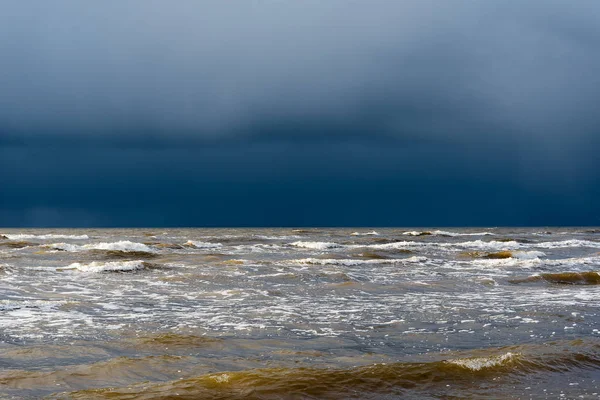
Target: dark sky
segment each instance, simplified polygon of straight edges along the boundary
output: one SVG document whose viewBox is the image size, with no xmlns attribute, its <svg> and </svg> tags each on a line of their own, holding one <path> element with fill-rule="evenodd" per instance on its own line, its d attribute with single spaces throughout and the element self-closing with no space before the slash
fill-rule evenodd
<svg viewBox="0 0 600 400">
<path fill-rule="evenodd" d="M 600 225 L 600 3 L 596 1 L 517 0 L 261 0 L 217 1 L 107 0 L 100 2 L 6 0 L 0 7 L 0 226 L 443 226 Z"/>
</svg>

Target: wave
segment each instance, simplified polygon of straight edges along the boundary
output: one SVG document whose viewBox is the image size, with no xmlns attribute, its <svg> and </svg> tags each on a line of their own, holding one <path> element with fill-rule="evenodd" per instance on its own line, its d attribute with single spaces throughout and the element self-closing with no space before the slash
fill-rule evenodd
<svg viewBox="0 0 600 400">
<path fill-rule="evenodd" d="M 90 258 L 97 259 L 107 260 L 116 259 L 134 259 L 143 258 L 145 259 L 159 257 L 159 254 L 154 252 L 139 251 L 131 250 L 127 251 L 119 250 L 98 250 L 94 249 L 88 251 Z"/>
<path fill-rule="evenodd" d="M 459 254 L 460 256 L 478 258 L 486 259 L 491 260 L 497 260 L 513 258 L 517 259 L 526 260 L 530 260 L 537 259 L 546 255 L 545 253 L 538 251 L 524 251 L 520 250 L 516 251 L 502 251 L 490 253 L 478 251 L 470 252 L 464 252 Z"/>
<path fill-rule="evenodd" d="M 412 236 L 428 236 L 432 235 L 432 232 L 428 231 L 406 231 L 408 232 L 403 232 L 403 235 Z"/>
<path fill-rule="evenodd" d="M 76 399 L 128 399 L 136 396 L 147 399 L 182 398 L 223 399 L 338 398 L 393 398 L 406 396 L 410 398 L 468 398 L 497 397 L 500 392 L 511 398 L 516 384 L 530 384 L 532 375 L 539 378 L 554 379 L 554 374 L 561 375 L 567 371 L 580 371 L 600 368 L 600 357 L 595 346 L 587 346 L 580 341 L 561 344 L 521 346 L 479 351 L 479 356 L 451 358 L 439 361 L 382 363 L 348 368 L 267 368 L 211 373 L 189 378 L 151 384 L 146 382 L 122 388 L 110 388 L 69 392 L 65 397 Z"/>
<path fill-rule="evenodd" d="M 490 232 L 479 232 L 465 233 L 453 232 L 438 230 L 431 232 L 435 235 L 452 237 L 467 236 L 490 236 L 495 235 L 494 233 Z"/>
<path fill-rule="evenodd" d="M 474 240 L 476 241 L 471 241 L 452 244 L 446 243 L 439 245 L 445 247 L 457 247 L 477 249 L 484 250 L 497 251 L 516 250 L 521 248 L 521 244 L 515 241 L 490 241 L 488 242 L 480 240 Z"/>
<path fill-rule="evenodd" d="M 561 241 L 553 242 L 544 242 L 533 244 L 532 246 L 549 249 L 557 248 L 578 247 L 583 247 L 600 248 L 600 242 L 585 240 L 572 239 L 570 240 Z"/>
<path fill-rule="evenodd" d="M 372 232 L 354 232 L 350 234 L 353 236 L 367 236 L 371 235 L 375 236 L 379 235 L 379 233 L 375 231 L 370 231 Z"/>
<path fill-rule="evenodd" d="M 174 333 L 165 333 L 142 337 L 135 339 L 135 345 L 143 347 L 156 348 L 166 347 L 168 349 L 180 348 L 187 349 L 197 347 L 206 347 L 215 345 L 223 342 L 223 339 L 206 336 L 186 335 Z"/>
<path fill-rule="evenodd" d="M 466 233 L 454 232 L 439 230 L 433 231 L 411 231 L 403 232 L 403 235 L 414 236 L 431 236 L 429 235 L 438 236 L 454 237 L 465 236 L 482 236 L 495 235 L 494 233 L 488 232 L 478 232 Z"/>
<path fill-rule="evenodd" d="M 367 259 L 371 259 L 375 260 L 380 259 L 387 259 L 390 257 L 389 256 L 375 252 L 367 251 L 365 251 L 360 253 L 354 254 L 352 254 L 353 257 L 357 257 Z M 409 250 L 408 250 L 403 251 L 409 254 L 413 252 Z"/>
<path fill-rule="evenodd" d="M 106 242 L 81 245 L 77 245 L 66 243 L 57 243 L 46 245 L 44 246 L 55 250 L 59 250 L 72 252 L 76 252 L 92 250 L 123 251 L 121 252 L 143 252 L 150 253 L 154 251 L 147 245 L 140 243 L 128 241 L 120 241 L 107 243 Z"/>
<path fill-rule="evenodd" d="M 328 249 L 339 248 L 343 246 L 341 245 L 336 243 L 330 242 L 314 242 L 302 241 L 298 241 L 296 242 L 290 243 L 291 246 L 295 246 L 295 247 L 311 249 L 320 250 L 324 250 Z"/>
<path fill-rule="evenodd" d="M 371 259 L 357 259 L 333 258 L 329 259 L 313 258 L 295 259 L 282 262 L 280 264 L 290 264 L 288 263 L 306 265 L 329 265 L 350 266 L 354 266 L 378 264 L 396 264 L 409 263 L 424 262 L 428 260 L 428 258 L 423 256 L 415 256 L 401 259 L 389 259 L 391 258 L 383 259 L 379 258 Z"/>
<path fill-rule="evenodd" d="M 331 265 L 350 266 L 354 266 L 374 264 L 390 264 L 399 263 L 404 260 L 398 259 L 331 259 L 306 258 L 302 259 L 290 260 L 282 263 L 288 263 L 306 265 Z"/>
<path fill-rule="evenodd" d="M 88 240 L 90 236 L 86 235 L 76 235 L 54 234 L 37 235 L 31 234 L 3 234 L 2 236 L 11 240 L 26 240 L 30 239 L 37 240 L 51 240 L 58 239 L 79 240 Z"/>
<path fill-rule="evenodd" d="M 188 240 L 185 244 L 187 246 L 193 247 L 199 249 L 214 249 L 219 248 L 224 246 L 220 243 L 203 242 L 201 241 Z"/>
<path fill-rule="evenodd" d="M 523 283 L 529 283 L 543 281 L 555 284 L 578 285 L 600 285 L 600 273 L 593 271 L 587 272 L 571 272 L 549 273 L 534 275 L 526 278 L 514 279 L 508 281 L 516 284 Z"/>
<path fill-rule="evenodd" d="M 428 246 L 435 245 L 434 243 L 428 243 L 408 241 L 398 241 L 400 242 L 395 242 L 379 244 L 363 245 L 357 245 L 353 247 L 364 247 L 372 249 L 387 250 L 407 250 L 407 248 L 416 247 L 424 247 Z"/>
<path fill-rule="evenodd" d="M 459 248 L 474 249 L 492 251 L 516 250 L 522 247 L 517 241 L 504 242 L 496 241 L 488 241 L 476 240 L 467 242 L 451 243 L 428 242 L 406 241 L 401 241 L 381 244 L 361 245 L 354 245 L 350 247 L 363 247 L 384 250 L 400 250 L 404 249 L 429 247 L 438 248 Z"/>
<path fill-rule="evenodd" d="M 384 243 L 370 244 L 357 244 L 343 245 L 332 242 L 302 241 L 290 243 L 289 245 L 297 247 L 318 250 L 323 250 L 339 248 L 345 248 L 356 249 L 363 248 L 383 250 L 409 250 L 412 248 L 434 248 L 457 249 L 470 249 L 491 252 L 512 252 L 514 258 L 534 258 L 544 254 L 540 252 L 526 251 L 522 249 L 538 248 L 547 249 L 570 247 L 585 247 L 600 248 L 600 242 L 589 241 L 585 240 L 571 240 L 556 242 L 526 243 L 520 243 L 514 240 L 498 240 L 484 241 L 479 239 L 477 240 L 453 243 L 437 242 L 407 241 L 400 241 Z M 520 252 L 514 252 L 520 249 Z"/>
<path fill-rule="evenodd" d="M 134 261 L 112 262 L 93 262 L 88 264 L 74 263 L 64 268 L 57 269 L 61 271 L 66 270 L 76 270 L 84 272 L 98 273 L 105 272 L 129 272 L 147 269 L 155 269 L 160 268 L 155 264 L 153 264 L 139 260 Z"/>
<path fill-rule="evenodd" d="M 39 309 L 48 311 L 53 310 L 67 303 L 65 301 L 41 300 L 0 300 L 0 311 L 12 311 L 22 309 Z"/>
<path fill-rule="evenodd" d="M 17 249 L 38 246 L 38 243 L 36 243 L 25 241 L 0 241 L 0 247 L 3 247 Z"/>
<path fill-rule="evenodd" d="M 509 364 L 518 361 L 521 356 L 519 353 L 508 352 L 503 354 L 485 357 L 463 358 L 446 360 L 445 362 L 450 365 L 454 365 L 472 371 L 478 371 L 487 370 L 508 365 Z"/>
<path fill-rule="evenodd" d="M 157 248 L 165 249 L 180 250 L 186 248 L 182 245 L 174 243 L 170 243 L 152 242 L 144 242 L 143 244 Z"/>
</svg>

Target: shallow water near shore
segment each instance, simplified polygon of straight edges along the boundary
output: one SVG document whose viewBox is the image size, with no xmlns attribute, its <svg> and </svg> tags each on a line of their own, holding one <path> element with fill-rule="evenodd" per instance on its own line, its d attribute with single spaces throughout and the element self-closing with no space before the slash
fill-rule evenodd
<svg viewBox="0 0 600 400">
<path fill-rule="evenodd" d="M 49 397 L 64 399 L 279 398 L 600 398 L 600 230 L 594 228 L 460 229 L 318 229 L 142 229 L 30 230 L 0 229 L 0 399 Z"/>
</svg>

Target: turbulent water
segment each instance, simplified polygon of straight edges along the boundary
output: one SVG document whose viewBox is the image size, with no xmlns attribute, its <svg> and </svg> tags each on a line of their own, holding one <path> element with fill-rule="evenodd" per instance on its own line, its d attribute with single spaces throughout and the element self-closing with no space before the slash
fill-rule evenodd
<svg viewBox="0 0 600 400">
<path fill-rule="evenodd" d="M 449 230 L 363 229 L 244 229 L 0 230 L 0 399 L 24 398 L 93 399 L 209 399 L 248 398 L 273 399 L 420 398 L 600 398 L 600 230 L 589 228 L 533 228 L 525 229 L 455 229 Z"/>
</svg>

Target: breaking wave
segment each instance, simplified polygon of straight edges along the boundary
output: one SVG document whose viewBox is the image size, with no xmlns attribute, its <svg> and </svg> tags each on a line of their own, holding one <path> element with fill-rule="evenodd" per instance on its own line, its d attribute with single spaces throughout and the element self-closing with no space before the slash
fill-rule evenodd
<svg viewBox="0 0 600 400">
<path fill-rule="evenodd" d="M 511 386 L 530 382 L 532 374 L 543 375 L 548 379 L 553 379 L 554 374 L 561 374 L 567 371 L 591 370 L 600 368 L 600 359 L 595 348 L 577 343 L 561 345 L 555 342 L 553 346 L 515 346 L 503 349 L 481 351 L 482 355 L 474 357 L 462 357 L 430 362 L 407 362 L 383 363 L 347 368 L 290 368 L 282 367 L 225 371 L 200 375 L 194 377 L 150 384 L 146 382 L 121 388 L 96 389 L 65 393 L 63 398 L 82 399 L 130 399 L 136 397 L 150 399 L 181 398 L 188 399 L 225 399 L 338 398 L 401 398 L 405 396 L 412 398 L 449 398 L 469 398 L 498 397 L 502 382 L 509 382 Z"/>
<path fill-rule="evenodd" d="M 554 242 L 544 242 L 535 244 L 534 246 L 537 247 L 549 249 L 557 248 L 578 247 L 583 247 L 600 248 L 600 242 L 585 240 L 571 239 L 573 240 L 569 240 Z"/>
<path fill-rule="evenodd" d="M 291 246 L 295 246 L 295 247 L 311 249 L 320 250 L 324 250 L 328 249 L 339 248 L 343 246 L 341 245 L 336 243 L 330 242 L 312 242 L 302 241 L 298 241 L 296 242 L 290 243 Z"/>
<path fill-rule="evenodd" d="M 220 243 L 216 243 L 197 241 L 189 240 L 184 244 L 187 246 L 193 247 L 199 249 L 214 249 L 219 248 L 224 246 Z"/>
<path fill-rule="evenodd" d="M 159 266 L 139 260 L 134 261 L 114 262 L 93 262 L 88 264 L 76 263 L 71 264 L 60 270 L 76 270 L 84 272 L 98 273 L 105 272 L 129 272 L 146 269 L 155 269 Z"/>
<path fill-rule="evenodd" d="M 464 358 L 446 360 L 445 362 L 450 365 L 455 365 L 471 371 L 480 371 L 497 367 L 505 366 L 519 360 L 521 354 L 508 352 L 500 355 L 484 357 Z"/>
<path fill-rule="evenodd" d="M 433 231 L 408 231 L 403 233 L 403 235 L 414 236 L 431 236 L 429 235 L 438 236 L 454 237 L 465 236 L 482 236 L 495 235 L 494 233 L 488 232 L 484 232 L 462 233 L 454 232 L 439 230 Z"/>
<path fill-rule="evenodd" d="M 100 250 L 115 251 L 130 252 L 134 251 L 139 252 L 147 252 L 149 253 L 153 251 L 150 247 L 144 244 L 130 241 L 119 241 L 117 242 L 106 243 L 106 242 L 82 245 L 77 245 L 66 243 L 57 243 L 44 246 L 56 250 L 60 250 L 72 252 L 76 252 L 92 250 Z"/>
<path fill-rule="evenodd" d="M 398 259 L 333 259 L 306 258 L 302 259 L 291 260 L 288 262 L 293 264 L 310 265 L 330 265 L 351 266 L 355 266 L 373 264 L 389 264 L 400 263 L 404 260 Z"/>
</svg>

